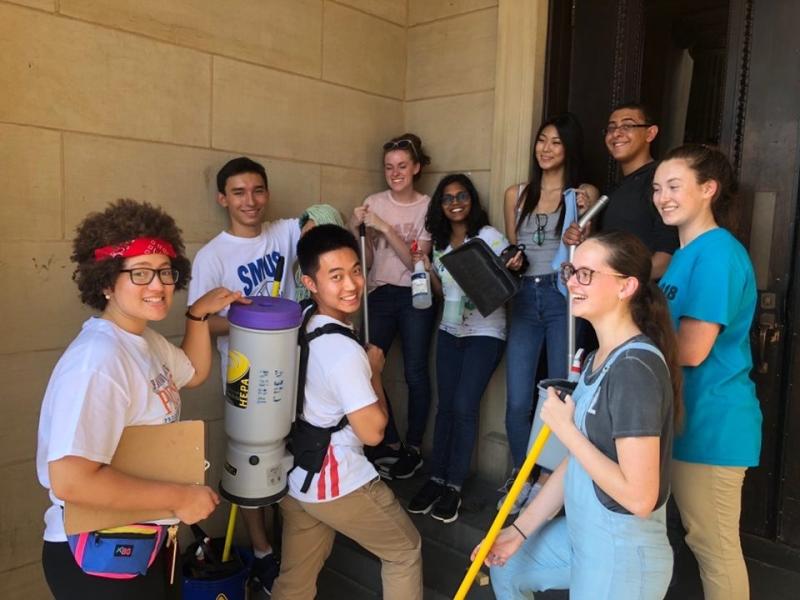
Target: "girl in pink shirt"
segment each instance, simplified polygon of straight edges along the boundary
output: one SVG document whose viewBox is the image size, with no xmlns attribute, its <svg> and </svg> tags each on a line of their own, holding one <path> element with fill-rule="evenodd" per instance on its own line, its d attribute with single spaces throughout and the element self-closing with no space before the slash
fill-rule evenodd
<svg viewBox="0 0 800 600">
<path fill-rule="evenodd" d="M 388 141 L 383 147 L 384 171 L 388 189 L 367 197 L 362 205 L 354 210 L 351 226 L 357 234 L 359 224 L 366 224 L 367 238 L 368 298 L 370 341 L 387 353 L 397 333 L 401 336 L 405 379 L 408 386 L 408 426 L 406 445 L 402 447 L 390 408 L 390 420 L 384 439 L 386 457 L 375 460 L 386 478 L 409 479 L 422 465 L 420 448 L 430 406 L 431 390 L 428 368 L 430 343 L 435 321 L 435 306 L 422 310 L 413 308 L 411 298 L 411 274 L 413 266 L 410 248 L 415 240 L 421 253 L 430 254 L 432 238 L 425 228 L 425 220 L 430 198 L 414 189 L 415 182 L 430 159 L 423 151 L 420 137 L 407 133 Z"/>
</svg>

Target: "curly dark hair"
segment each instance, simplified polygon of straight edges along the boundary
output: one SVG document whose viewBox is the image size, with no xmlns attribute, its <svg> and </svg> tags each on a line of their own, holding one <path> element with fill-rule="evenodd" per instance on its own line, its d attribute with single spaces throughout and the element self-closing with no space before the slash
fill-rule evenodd
<svg viewBox="0 0 800 600">
<path fill-rule="evenodd" d="M 120 199 L 110 204 L 104 211 L 91 213 L 77 226 L 71 259 L 77 265 L 72 278 L 77 283 L 82 303 L 101 311 L 105 309 L 107 302 L 103 290 L 113 286 L 124 262 L 124 258 L 118 257 L 97 261 L 93 258 L 95 249 L 124 242 L 141 237 L 150 237 L 164 240 L 172 244 L 177 256 L 171 259 L 171 266 L 180 273 L 174 289 L 179 290 L 186 287 L 190 278 L 190 262 L 186 255 L 181 233 L 173 218 L 161 209 L 150 204 L 129 199 Z"/>
<path fill-rule="evenodd" d="M 470 196 L 471 200 L 471 206 L 467 221 L 467 237 L 475 237 L 482 227 L 489 225 L 489 219 L 480 202 L 478 193 L 473 183 L 467 175 L 460 173 L 446 175 L 440 180 L 429 204 L 425 222 L 426 229 L 431 233 L 434 247 L 438 250 L 444 250 L 450 243 L 450 238 L 452 231 L 452 227 L 444 212 L 442 205 L 442 199 L 446 186 L 455 183 L 462 185 Z"/>
</svg>

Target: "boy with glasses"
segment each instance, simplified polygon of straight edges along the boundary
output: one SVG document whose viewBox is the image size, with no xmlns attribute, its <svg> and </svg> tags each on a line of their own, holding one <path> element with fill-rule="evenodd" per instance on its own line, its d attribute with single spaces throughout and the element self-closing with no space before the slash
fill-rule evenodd
<svg viewBox="0 0 800 600">
<path fill-rule="evenodd" d="M 678 238 L 676 229 L 665 225 L 656 211 L 652 201 L 652 181 L 657 163 L 651 155 L 651 145 L 658 133 L 658 127 L 653 121 L 646 107 L 640 103 L 626 103 L 618 106 L 613 110 L 603 131 L 606 146 L 610 155 L 617 161 L 624 178 L 617 187 L 609 193 L 610 202 L 601 216 L 598 226 L 599 231 L 627 231 L 637 236 L 653 253 L 651 278 L 658 279 L 663 275 L 674 252 L 678 247 Z M 564 243 L 577 246 L 584 238 L 585 234 L 574 223 L 563 236 Z"/>
</svg>

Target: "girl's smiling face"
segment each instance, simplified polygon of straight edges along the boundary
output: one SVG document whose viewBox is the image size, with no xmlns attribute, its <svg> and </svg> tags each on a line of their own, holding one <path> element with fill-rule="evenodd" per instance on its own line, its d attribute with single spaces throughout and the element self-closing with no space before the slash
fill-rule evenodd
<svg viewBox="0 0 800 600">
<path fill-rule="evenodd" d="M 414 176 L 420 171 L 421 165 L 414 160 L 410 151 L 402 149 L 397 149 L 387 152 L 384 156 L 384 172 L 387 184 L 392 191 L 396 193 L 404 192 L 413 187 Z"/>
<path fill-rule="evenodd" d="M 717 181 L 711 180 L 704 183 L 699 183 L 695 172 L 684 159 L 675 158 L 662 162 L 656 170 L 653 182 L 653 202 L 665 224 L 680 227 L 691 223 L 699 219 L 707 218 L 711 213 L 711 203 L 718 188 Z"/>
<path fill-rule="evenodd" d="M 472 202 L 470 194 L 462 184 L 454 181 L 445 187 L 442 194 L 442 209 L 447 219 L 452 222 L 465 222 L 470 213 Z"/>
<path fill-rule="evenodd" d="M 175 284 L 163 284 L 157 273 L 150 273 L 154 275 L 149 284 L 139 285 L 133 283 L 130 272 L 120 272 L 112 288 L 105 291 L 110 297 L 103 314 L 107 318 L 125 330 L 134 333 L 141 333 L 150 321 L 159 321 L 164 319 L 167 315 L 173 300 Z M 123 264 L 123 269 L 143 269 L 158 270 L 171 268 L 171 263 L 168 256 L 161 254 L 153 254 L 126 258 Z"/>
<path fill-rule="evenodd" d="M 565 157 L 564 147 L 558 131 L 554 125 L 548 125 L 542 130 L 537 139 L 535 145 L 535 157 L 541 169 L 545 171 L 558 168 L 564 165 Z"/>
</svg>

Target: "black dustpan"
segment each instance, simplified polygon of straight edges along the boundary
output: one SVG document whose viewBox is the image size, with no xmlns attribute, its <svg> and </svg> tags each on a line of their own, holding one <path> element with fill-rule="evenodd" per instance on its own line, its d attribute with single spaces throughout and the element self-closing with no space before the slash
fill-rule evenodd
<svg viewBox="0 0 800 600">
<path fill-rule="evenodd" d="M 460 247 L 441 257 L 441 262 L 478 310 L 482 316 L 486 317 L 496 310 L 516 294 L 520 287 L 520 280 L 508 270 L 503 262 L 482 239 L 476 237 L 469 240 Z"/>
</svg>

